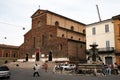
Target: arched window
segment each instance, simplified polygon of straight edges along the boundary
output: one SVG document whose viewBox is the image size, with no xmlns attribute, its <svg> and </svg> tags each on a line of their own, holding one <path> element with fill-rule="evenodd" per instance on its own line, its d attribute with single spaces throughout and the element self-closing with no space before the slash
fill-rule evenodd
<svg viewBox="0 0 120 80">
<path fill-rule="evenodd" d="M 63 39 L 64 38 L 64 34 L 62 34 Z"/>
<path fill-rule="evenodd" d="M 71 36 L 71 39 L 73 39 L 73 36 Z"/>
<path fill-rule="evenodd" d="M 84 35 L 85 33 L 85 28 L 83 31 Z"/>
<path fill-rule="evenodd" d="M 62 44 L 59 44 L 59 50 L 62 50 Z"/>
<path fill-rule="evenodd" d="M 50 40 L 53 36 L 51 33 L 49 36 L 49 38 Z"/>
<path fill-rule="evenodd" d="M 74 26 L 71 26 L 71 30 L 73 31 L 74 30 Z"/>
<path fill-rule="evenodd" d="M 50 35 L 51 39 L 53 36 L 51 33 Z"/>
<path fill-rule="evenodd" d="M 41 26 L 41 22 L 39 21 L 38 20 L 37 27 L 40 27 Z"/>
<path fill-rule="evenodd" d="M 59 26 L 59 22 L 57 20 L 55 23 L 55 26 Z"/>
</svg>

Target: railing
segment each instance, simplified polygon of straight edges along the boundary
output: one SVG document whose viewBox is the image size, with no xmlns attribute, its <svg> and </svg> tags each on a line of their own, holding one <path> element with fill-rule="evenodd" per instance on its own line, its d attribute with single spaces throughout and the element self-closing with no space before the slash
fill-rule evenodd
<svg viewBox="0 0 120 80">
<path fill-rule="evenodd" d="M 114 51 L 115 50 L 114 47 L 109 47 L 105 48 L 98 48 L 98 49 L 99 52 L 103 51 L 107 52 L 108 51 Z"/>
<path fill-rule="evenodd" d="M 105 48 L 97 48 L 98 50 L 98 52 L 106 52 L 111 51 L 115 51 L 114 47 L 109 47 Z M 91 49 L 87 50 L 87 52 L 91 51 L 89 50 Z"/>
</svg>

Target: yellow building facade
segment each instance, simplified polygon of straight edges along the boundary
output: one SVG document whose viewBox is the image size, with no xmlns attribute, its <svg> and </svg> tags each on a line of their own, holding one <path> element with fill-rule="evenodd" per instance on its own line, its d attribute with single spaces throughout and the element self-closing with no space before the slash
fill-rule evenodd
<svg viewBox="0 0 120 80">
<path fill-rule="evenodd" d="M 114 16 L 112 17 L 114 26 L 114 32 L 115 34 L 114 33 L 115 39 L 115 47 L 116 61 L 119 65 L 120 63 L 120 15 L 116 15 L 118 16 Z"/>
</svg>

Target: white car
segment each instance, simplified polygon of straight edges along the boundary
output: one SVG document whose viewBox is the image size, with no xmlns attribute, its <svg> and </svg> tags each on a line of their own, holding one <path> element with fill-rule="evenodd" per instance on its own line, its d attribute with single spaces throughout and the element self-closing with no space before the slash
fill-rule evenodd
<svg viewBox="0 0 120 80">
<path fill-rule="evenodd" d="M 63 64 L 60 66 L 64 69 L 62 70 L 73 70 L 77 67 L 76 66 L 75 64 Z"/>
<path fill-rule="evenodd" d="M 10 78 L 10 71 L 8 67 L 6 66 L 0 66 L 0 78 Z"/>
</svg>

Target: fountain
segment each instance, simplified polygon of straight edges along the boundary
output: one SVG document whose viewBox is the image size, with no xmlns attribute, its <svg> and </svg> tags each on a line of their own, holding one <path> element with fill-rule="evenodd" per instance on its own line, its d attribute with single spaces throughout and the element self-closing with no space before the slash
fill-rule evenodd
<svg viewBox="0 0 120 80">
<path fill-rule="evenodd" d="M 99 55 L 98 54 L 98 49 L 96 47 L 99 45 L 92 43 L 94 44 L 90 45 L 91 49 L 89 50 L 89 54 L 87 58 L 87 63 L 83 64 L 79 64 L 78 67 L 78 69 L 79 73 L 84 74 L 92 74 L 96 75 L 97 73 L 101 72 L 101 66 L 100 66 L 102 62 L 102 61 Z"/>
<path fill-rule="evenodd" d="M 89 46 L 92 47 L 89 52 L 91 53 L 88 55 L 87 63 L 90 64 L 101 64 L 102 61 L 99 55 L 98 54 L 98 49 L 95 47 L 99 46 L 97 44 L 93 44 Z"/>
</svg>

